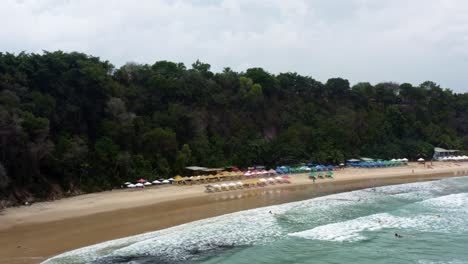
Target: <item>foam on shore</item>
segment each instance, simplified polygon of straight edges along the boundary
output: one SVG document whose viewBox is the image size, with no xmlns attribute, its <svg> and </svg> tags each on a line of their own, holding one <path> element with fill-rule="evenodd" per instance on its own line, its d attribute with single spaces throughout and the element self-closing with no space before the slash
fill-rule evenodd
<svg viewBox="0 0 468 264">
<path fill-rule="evenodd" d="M 67 252 L 43 262 L 48 264 L 57 263 L 117 263 L 122 259 L 126 264 L 128 260 L 149 257 L 160 259 L 162 263 L 188 260 L 205 252 L 270 243 L 283 238 L 294 237 L 319 240 L 347 242 L 359 241 L 367 238 L 365 232 L 396 228 L 400 229 L 411 228 L 426 230 L 433 228 L 440 230 L 453 230 L 458 220 L 468 216 L 468 195 L 463 193 L 440 196 L 444 191 L 446 181 L 460 181 L 468 185 L 468 178 L 455 178 L 432 182 L 426 182 L 380 187 L 325 196 L 308 200 L 238 212 L 193 222 L 158 231 L 111 241 Z M 433 215 L 448 213 L 447 209 L 457 211 L 457 217 L 447 218 Z M 395 210 L 388 211 L 388 205 L 394 205 Z M 422 206 L 425 210 L 414 211 Z M 465 208 L 459 213 L 459 207 Z"/>
</svg>

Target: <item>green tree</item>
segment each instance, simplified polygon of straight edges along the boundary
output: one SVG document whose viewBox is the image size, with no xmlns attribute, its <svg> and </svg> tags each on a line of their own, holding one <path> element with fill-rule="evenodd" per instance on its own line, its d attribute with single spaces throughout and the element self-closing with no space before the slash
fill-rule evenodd
<svg viewBox="0 0 468 264">
<path fill-rule="evenodd" d="M 191 164 L 192 160 L 192 152 L 188 144 L 184 144 L 182 147 L 182 148 L 178 153 L 175 161 L 174 172 L 179 174 L 183 173 L 185 167 Z"/>
</svg>

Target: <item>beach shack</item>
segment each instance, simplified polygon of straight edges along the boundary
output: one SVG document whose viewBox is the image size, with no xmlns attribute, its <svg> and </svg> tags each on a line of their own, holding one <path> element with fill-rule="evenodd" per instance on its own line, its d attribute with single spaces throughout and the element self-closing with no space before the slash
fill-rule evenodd
<svg viewBox="0 0 468 264">
<path fill-rule="evenodd" d="M 460 152 L 459 150 L 449 150 L 438 147 L 436 147 L 434 148 L 434 152 L 433 159 L 436 160 L 440 160 L 444 158 L 454 156 L 458 156 Z"/>
</svg>

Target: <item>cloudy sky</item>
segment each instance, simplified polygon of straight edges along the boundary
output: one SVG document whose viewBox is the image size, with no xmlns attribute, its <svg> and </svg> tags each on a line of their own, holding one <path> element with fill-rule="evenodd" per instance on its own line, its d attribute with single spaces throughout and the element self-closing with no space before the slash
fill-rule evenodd
<svg viewBox="0 0 468 264">
<path fill-rule="evenodd" d="M 197 0 L 189 1 L 145 0 L 2 0 L 0 11 L 0 52 L 39 52 L 49 50 L 79 51 L 98 56 L 119 66 L 127 62 L 152 63 L 158 60 L 170 60 L 190 65 L 197 59 L 211 64 L 214 71 L 221 71 L 225 66 L 241 71 L 251 67 L 262 67 L 273 73 L 291 71 L 311 76 L 322 81 L 332 77 L 348 78 L 353 83 L 364 81 L 375 83 L 384 81 L 407 82 L 418 84 L 426 80 L 431 80 L 455 91 L 468 91 L 468 1 L 462 0 L 248 0 Z"/>
</svg>

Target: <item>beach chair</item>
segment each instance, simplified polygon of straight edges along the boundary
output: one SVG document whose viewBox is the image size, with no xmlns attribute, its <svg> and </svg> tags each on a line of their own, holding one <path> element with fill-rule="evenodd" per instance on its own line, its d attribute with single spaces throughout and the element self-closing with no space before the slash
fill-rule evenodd
<svg viewBox="0 0 468 264">
<path fill-rule="evenodd" d="M 334 175 L 333 171 L 328 171 L 326 177 L 329 178 L 333 178 L 333 173 Z"/>
<path fill-rule="evenodd" d="M 324 176 L 321 171 L 320 173 L 319 171 L 318 178 L 323 179 L 324 179 Z"/>
</svg>

